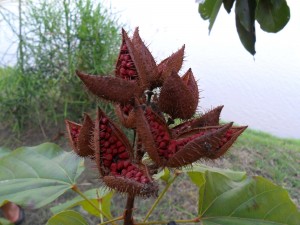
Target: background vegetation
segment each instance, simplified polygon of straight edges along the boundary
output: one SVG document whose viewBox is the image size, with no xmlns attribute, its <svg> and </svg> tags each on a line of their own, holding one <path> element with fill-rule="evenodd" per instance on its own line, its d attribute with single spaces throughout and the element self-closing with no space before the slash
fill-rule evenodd
<svg viewBox="0 0 300 225">
<path fill-rule="evenodd" d="M 99 3 L 95 4 L 90 0 L 74 0 L 52 1 L 41 0 L 37 1 L 19 1 L 18 16 L 1 6 L 0 11 L 1 20 L 7 23 L 17 39 L 18 44 L 17 65 L 12 67 L 7 66 L 0 68 L 0 124 L 8 129 L 19 132 L 30 127 L 39 127 L 45 136 L 45 128 L 47 124 L 56 125 L 66 117 L 78 120 L 75 116 L 81 115 L 83 111 L 87 111 L 95 106 L 84 92 L 80 91 L 81 85 L 78 78 L 74 76 L 75 68 L 89 73 L 100 74 L 108 74 L 112 72 L 120 40 L 120 28 L 116 17 L 112 14 Z"/>
</svg>

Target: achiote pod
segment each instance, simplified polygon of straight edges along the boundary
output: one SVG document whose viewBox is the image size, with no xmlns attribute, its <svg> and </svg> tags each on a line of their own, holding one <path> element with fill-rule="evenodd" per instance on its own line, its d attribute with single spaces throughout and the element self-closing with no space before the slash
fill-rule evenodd
<svg viewBox="0 0 300 225">
<path fill-rule="evenodd" d="M 73 150 L 78 156 L 83 157 L 89 157 L 93 158 L 94 156 L 94 151 L 91 146 L 91 143 L 93 139 L 93 135 L 92 132 L 94 128 L 94 124 L 90 117 L 86 114 L 84 116 L 84 120 L 82 125 L 68 120 L 65 121 L 66 125 L 67 135 L 70 142 L 70 144 Z"/>
<path fill-rule="evenodd" d="M 200 116 L 184 122 L 172 128 L 172 135 L 175 137 L 179 135 L 184 132 L 194 128 L 199 128 L 209 126 L 215 126 L 219 125 L 220 115 L 223 108 L 223 106 L 219 106 L 209 111 Z"/>
<path fill-rule="evenodd" d="M 89 75 L 79 71 L 76 71 L 76 73 L 83 82 L 87 89 L 93 94 L 102 99 L 111 101 L 119 103 L 128 103 L 135 96 L 139 96 L 144 92 L 140 88 L 136 83 L 132 81 L 128 81 L 117 77 Z"/>
<path fill-rule="evenodd" d="M 133 151 L 128 140 L 121 130 L 98 108 L 97 118 L 95 124 L 94 138 L 95 160 L 102 180 L 107 186 L 118 191 L 135 195 L 141 195 L 146 196 L 154 194 L 157 192 L 157 188 L 147 170 L 147 167 L 141 164 L 133 164 Z"/>
<path fill-rule="evenodd" d="M 189 69 L 185 75 L 181 78 L 177 73 L 173 71 L 171 75 L 166 79 L 161 89 L 159 100 L 159 106 L 162 111 L 169 114 L 173 118 L 189 119 L 195 114 L 197 107 L 199 98 L 199 94 L 198 87 L 195 80 L 191 70 Z"/>
</svg>

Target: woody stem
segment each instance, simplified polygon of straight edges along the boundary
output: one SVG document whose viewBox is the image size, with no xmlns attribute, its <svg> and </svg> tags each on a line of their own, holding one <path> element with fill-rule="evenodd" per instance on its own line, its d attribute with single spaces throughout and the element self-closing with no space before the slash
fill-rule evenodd
<svg viewBox="0 0 300 225">
<path fill-rule="evenodd" d="M 132 213 L 134 205 L 134 201 L 135 197 L 136 196 L 128 194 L 126 206 L 124 216 L 124 225 L 134 225 L 133 220 Z"/>
</svg>

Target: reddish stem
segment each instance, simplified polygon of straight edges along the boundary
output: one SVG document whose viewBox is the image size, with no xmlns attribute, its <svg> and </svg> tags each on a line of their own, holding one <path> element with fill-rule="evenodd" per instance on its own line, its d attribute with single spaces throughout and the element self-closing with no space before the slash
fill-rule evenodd
<svg viewBox="0 0 300 225">
<path fill-rule="evenodd" d="M 135 196 L 133 195 L 128 195 L 127 200 L 124 216 L 124 224 L 122 225 L 134 225 L 132 213 L 133 212 L 134 202 Z"/>
</svg>

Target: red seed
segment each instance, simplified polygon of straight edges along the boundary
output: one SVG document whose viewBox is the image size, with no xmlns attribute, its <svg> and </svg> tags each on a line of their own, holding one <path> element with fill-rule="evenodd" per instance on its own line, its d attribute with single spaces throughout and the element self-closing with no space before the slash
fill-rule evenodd
<svg viewBox="0 0 300 225">
<path fill-rule="evenodd" d="M 104 166 L 109 167 L 110 167 L 111 163 L 113 162 L 109 160 L 104 160 L 103 162 Z"/>
<path fill-rule="evenodd" d="M 113 143 L 117 140 L 115 136 L 111 136 L 109 140 L 110 143 Z"/>
<path fill-rule="evenodd" d="M 107 148 L 108 146 L 109 148 L 110 144 L 108 141 L 105 141 L 103 145 L 103 146 Z"/>
<path fill-rule="evenodd" d="M 118 171 L 119 170 L 123 169 L 124 165 L 124 161 L 118 161 L 117 166 Z"/>
<path fill-rule="evenodd" d="M 121 153 L 125 151 L 127 149 L 123 146 L 121 146 L 118 150 L 119 153 Z"/>
<path fill-rule="evenodd" d="M 105 159 L 111 161 L 113 157 L 112 156 L 111 154 L 105 154 L 104 157 Z"/>
<path fill-rule="evenodd" d="M 125 176 L 128 178 L 131 178 L 132 177 L 132 173 L 131 172 L 127 172 Z"/>
<path fill-rule="evenodd" d="M 136 177 L 141 177 L 142 176 L 142 172 L 137 172 L 136 175 Z"/>
<path fill-rule="evenodd" d="M 109 133 L 105 133 L 105 139 L 109 139 L 110 135 Z"/>
<path fill-rule="evenodd" d="M 106 124 L 108 121 L 108 119 L 104 117 L 102 117 L 100 122 L 103 124 Z"/>
<path fill-rule="evenodd" d="M 106 130 L 107 126 L 103 124 L 101 125 L 100 126 L 101 131 L 102 130 Z"/>
<path fill-rule="evenodd" d="M 160 142 L 159 147 L 161 149 L 165 149 L 167 146 L 166 142 Z"/>
<path fill-rule="evenodd" d="M 100 132 L 100 135 L 99 133 L 100 138 L 105 138 L 106 133 L 104 132 Z"/>
<path fill-rule="evenodd" d="M 121 172 L 121 175 L 125 175 L 127 172 L 126 168 L 125 170 L 124 168 Z"/>
<path fill-rule="evenodd" d="M 116 172 L 117 170 L 117 164 L 116 163 L 112 163 L 110 167 L 110 168 L 112 172 Z"/>
<path fill-rule="evenodd" d="M 131 166 L 128 166 L 127 171 L 130 171 L 134 169 L 135 167 L 133 165 L 129 165 Z"/>
<path fill-rule="evenodd" d="M 129 157 L 129 156 L 128 152 L 124 152 L 120 154 L 119 153 L 119 158 L 122 159 L 128 159 Z"/>
<path fill-rule="evenodd" d="M 131 163 L 127 160 L 125 161 L 124 162 L 124 167 L 127 168 L 130 164 Z"/>
<path fill-rule="evenodd" d="M 116 146 L 119 147 L 124 145 L 120 142 L 122 141 L 117 141 Z"/>
</svg>

